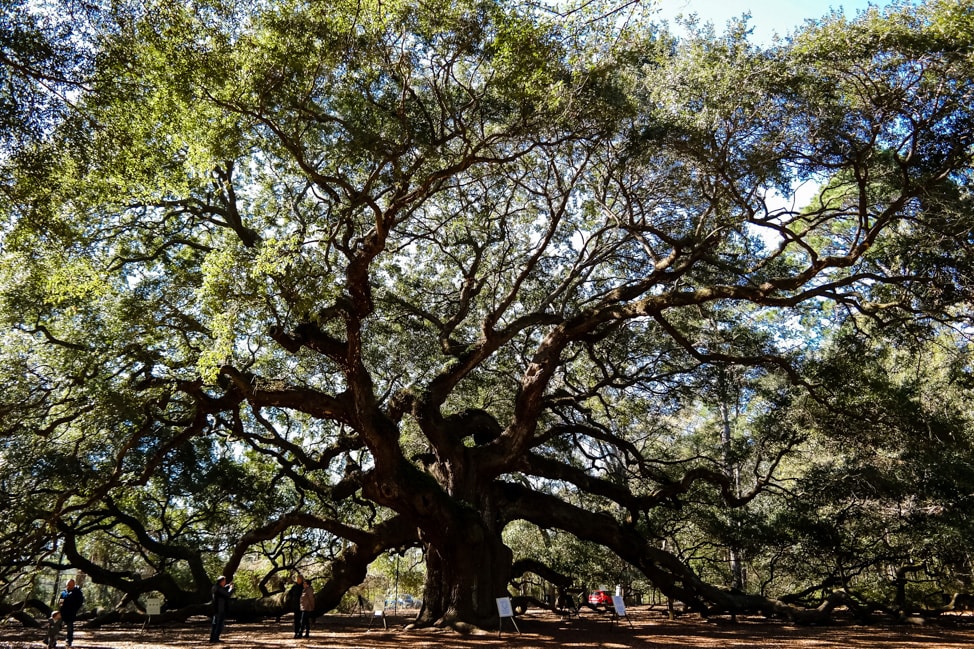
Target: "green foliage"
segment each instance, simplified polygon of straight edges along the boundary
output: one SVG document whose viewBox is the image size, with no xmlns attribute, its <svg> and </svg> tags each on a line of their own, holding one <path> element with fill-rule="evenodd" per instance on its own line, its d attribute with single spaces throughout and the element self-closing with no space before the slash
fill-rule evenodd
<svg viewBox="0 0 974 649">
<path fill-rule="evenodd" d="M 424 558 L 418 549 L 412 548 L 397 552 L 380 555 L 370 566 L 370 577 L 368 585 L 372 592 L 373 599 L 380 600 L 394 600 L 398 592 L 399 597 L 406 594 L 416 596 L 423 591 L 425 576 Z"/>
<path fill-rule="evenodd" d="M 0 61 L 3 65 L 0 75 L 0 145 L 14 149 L 37 142 L 65 116 L 65 94 L 77 88 L 83 80 L 87 64 L 78 43 L 71 38 L 71 17 L 45 10 L 41 3 L 12 0 L 0 6 Z M 81 12 L 82 6 L 71 7 Z"/>
<path fill-rule="evenodd" d="M 274 3 L 158 1 L 107 5 L 70 37 L 19 2 L 0 13 L 0 56 L 31 64 L 7 69 L 1 103 L 27 97 L 3 122 L 0 273 L 0 387 L 0 540 L 8 575 L 60 552 L 127 594 L 146 592 L 149 575 L 165 575 L 168 596 L 198 603 L 214 574 L 237 569 L 244 594 L 262 595 L 279 575 L 297 569 L 339 580 L 374 558 L 373 583 L 388 587 L 393 551 L 425 545 L 399 572 L 402 592 L 440 586 L 427 613 L 434 619 L 502 586 L 465 573 L 447 587 L 422 568 L 422 557 L 450 557 L 459 541 L 484 544 L 482 572 L 504 574 L 501 535 L 518 558 L 538 558 L 587 587 L 643 583 L 650 576 L 697 607 L 737 607 L 696 577 L 773 596 L 846 584 L 875 599 L 901 597 L 889 574 L 919 563 L 931 581 L 907 588 L 917 602 L 971 573 L 964 547 L 971 482 L 969 319 L 971 280 L 972 24 L 970 8 L 946 1 L 868 11 L 853 22 L 831 14 L 769 50 L 752 45 L 742 22 L 722 34 L 697 26 L 685 40 L 657 31 L 639 11 L 589 2 L 561 17 L 503 1 Z M 36 85 L 52 70 L 86 72 L 63 115 Z M 808 205 L 796 204 L 799 183 L 821 185 Z M 471 413 L 498 439 L 478 439 Z"/>
</svg>

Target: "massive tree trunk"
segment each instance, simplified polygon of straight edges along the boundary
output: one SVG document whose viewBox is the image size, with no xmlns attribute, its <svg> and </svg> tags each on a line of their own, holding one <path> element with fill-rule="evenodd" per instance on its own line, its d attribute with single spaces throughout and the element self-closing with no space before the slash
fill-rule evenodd
<svg viewBox="0 0 974 649">
<path fill-rule="evenodd" d="M 503 528 L 496 502 L 496 492 L 490 487 L 494 476 L 481 468 L 482 447 L 500 434 L 501 427 L 488 413 L 474 409 L 442 419 L 436 416 L 423 418 L 420 423 L 437 442 L 433 452 L 423 458 L 423 470 L 396 453 L 377 454 L 385 463 L 377 462 L 375 470 L 363 477 L 363 495 L 390 508 L 414 523 L 426 553 L 427 570 L 423 604 L 415 623 L 419 626 L 448 626 L 462 631 L 495 623 L 497 619 L 496 598 L 506 595 L 514 555 L 500 539 Z M 472 437 L 478 446 L 466 446 L 463 440 Z"/>
<path fill-rule="evenodd" d="M 466 509 L 455 521 L 451 528 L 438 534 L 426 543 L 427 569 L 423 606 L 417 620 L 420 625 L 450 626 L 462 630 L 468 629 L 466 622 L 480 627 L 490 624 L 497 619 L 495 598 L 507 595 L 507 584 L 510 578 L 513 553 L 502 543 L 499 532 L 480 518 L 477 512 Z"/>
</svg>

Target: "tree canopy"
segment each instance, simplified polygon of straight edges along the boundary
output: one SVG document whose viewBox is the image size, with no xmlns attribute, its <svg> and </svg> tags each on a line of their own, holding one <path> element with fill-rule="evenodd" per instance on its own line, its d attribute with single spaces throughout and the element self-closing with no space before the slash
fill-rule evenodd
<svg viewBox="0 0 974 649">
<path fill-rule="evenodd" d="M 72 33 L 47 30 L 25 4 L 23 39 L 0 42 L 0 58 L 27 62 L 9 68 L 1 100 L 26 107 L 0 126 L 3 143 L 0 410 L 0 577 L 11 598 L 41 568 L 78 569 L 132 599 L 160 590 L 173 610 L 203 604 L 213 575 L 249 572 L 255 602 L 277 601 L 286 572 L 311 566 L 322 576 L 318 606 L 333 607 L 382 553 L 421 547 L 427 568 L 419 624 L 480 625 L 495 615 L 494 601 L 525 566 L 570 586 L 575 568 L 551 544 L 583 543 L 627 567 L 665 595 L 704 612 L 762 611 L 816 620 L 841 601 L 864 611 L 936 609 L 907 579 L 924 570 L 943 592 L 967 590 L 972 557 L 952 541 L 968 534 L 972 426 L 968 406 L 972 220 L 970 186 L 974 131 L 974 10 L 945 0 L 821 18 L 769 48 L 752 45 L 745 21 L 677 38 L 653 23 L 648 7 L 594 3 L 556 11 L 499 0 L 278 2 L 156 2 L 94 4 Z M 49 65 L 61 70 L 60 91 L 31 104 Z"/>
</svg>

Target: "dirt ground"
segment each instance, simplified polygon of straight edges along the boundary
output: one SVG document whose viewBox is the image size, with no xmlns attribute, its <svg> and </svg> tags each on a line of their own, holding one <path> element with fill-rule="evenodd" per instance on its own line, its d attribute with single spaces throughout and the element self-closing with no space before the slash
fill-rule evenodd
<svg viewBox="0 0 974 649">
<path fill-rule="evenodd" d="M 629 609 L 629 620 L 616 620 L 585 610 L 579 618 L 565 620 L 545 611 L 532 610 L 516 619 L 520 634 L 510 619 L 504 619 L 502 628 L 464 635 L 444 630 L 405 630 L 409 617 L 389 617 L 384 629 L 381 619 L 331 614 L 318 618 L 309 639 L 293 640 L 290 618 L 262 623 L 228 623 L 221 645 L 227 649 L 450 649 L 493 649 L 506 648 L 539 649 L 572 648 L 630 649 L 635 648 L 676 649 L 721 648 L 762 649 L 833 648 L 854 649 L 959 649 L 974 646 L 974 616 L 949 616 L 936 626 L 874 626 L 840 625 L 825 627 L 799 627 L 768 622 L 762 619 L 706 620 L 689 615 L 670 621 L 662 611 L 637 606 Z M 114 626 L 90 629 L 81 624 L 76 628 L 75 649 L 181 649 L 209 647 L 207 619 L 199 618 L 178 626 L 140 627 Z M 0 649 L 43 649 L 44 630 L 7 626 L 0 627 Z M 64 648 L 63 633 L 57 647 Z"/>
</svg>

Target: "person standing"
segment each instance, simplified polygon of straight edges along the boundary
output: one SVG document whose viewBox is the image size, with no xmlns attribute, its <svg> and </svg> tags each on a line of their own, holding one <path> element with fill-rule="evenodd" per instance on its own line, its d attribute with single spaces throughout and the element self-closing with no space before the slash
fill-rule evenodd
<svg viewBox="0 0 974 649">
<path fill-rule="evenodd" d="M 223 630 L 229 605 L 229 601 L 233 590 L 233 583 L 227 583 L 227 577 L 220 575 L 212 588 L 213 614 L 211 630 L 209 642 L 213 643 L 220 642 L 220 636 Z"/>
<path fill-rule="evenodd" d="M 303 576 L 299 573 L 294 576 L 294 583 L 288 591 L 286 596 L 288 610 L 294 614 L 294 638 L 300 637 L 302 625 L 302 613 L 300 603 L 303 590 Z"/>
<path fill-rule="evenodd" d="M 59 609 L 66 631 L 66 643 L 69 648 L 73 645 L 74 635 L 74 625 L 77 615 L 81 608 L 84 602 L 84 598 L 81 588 L 76 583 L 74 579 L 69 579 L 64 590 L 60 593 L 60 602 Z"/>
<path fill-rule="evenodd" d="M 47 635 L 47 645 L 48 649 L 56 649 L 57 643 L 57 638 L 63 625 L 63 622 L 60 611 L 54 610 L 49 619 L 49 623 Z"/>
<path fill-rule="evenodd" d="M 315 609 L 315 597 L 311 582 L 310 580 L 305 580 L 300 600 L 301 618 L 301 626 L 299 634 L 295 637 L 300 637 L 302 631 L 305 638 L 309 638 L 311 619 Z"/>
</svg>

